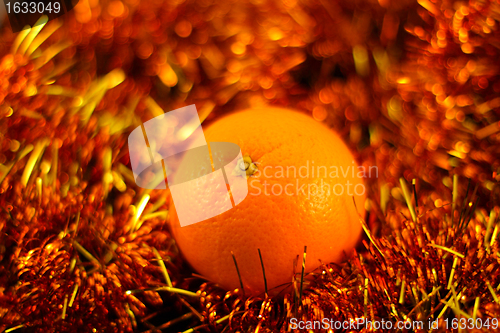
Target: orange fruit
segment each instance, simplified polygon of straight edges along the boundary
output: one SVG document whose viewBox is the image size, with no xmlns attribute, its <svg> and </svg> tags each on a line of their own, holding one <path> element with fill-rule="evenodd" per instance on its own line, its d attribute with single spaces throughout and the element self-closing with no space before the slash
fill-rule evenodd
<svg viewBox="0 0 500 333">
<path fill-rule="evenodd" d="M 248 163 L 248 195 L 243 201 L 231 209 L 219 215 L 197 223 L 181 227 L 175 206 L 171 201 L 170 220 L 171 230 L 183 255 L 197 272 L 227 289 L 240 288 L 240 282 L 231 252 L 234 253 L 246 292 L 256 294 L 264 291 L 264 280 L 258 249 L 261 251 L 268 289 L 292 282 L 294 260 L 299 256 L 296 272 L 300 272 L 304 247 L 307 246 L 306 272 L 310 272 L 320 265 L 319 259 L 325 263 L 341 261 L 359 240 L 362 228 L 357 214 L 364 214 L 365 189 L 362 177 L 367 175 L 357 165 L 349 149 L 338 135 L 306 114 L 281 108 L 263 107 L 230 114 L 212 123 L 204 131 L 207 142 L 231 142 L 237 144 Z M 211 194 L 207 193 L 190 199 L 195 207 L 200 202 L 206 202 Z M 192 172 L 192 167 L 184 165 L 186 172 Z"/>
</svg>

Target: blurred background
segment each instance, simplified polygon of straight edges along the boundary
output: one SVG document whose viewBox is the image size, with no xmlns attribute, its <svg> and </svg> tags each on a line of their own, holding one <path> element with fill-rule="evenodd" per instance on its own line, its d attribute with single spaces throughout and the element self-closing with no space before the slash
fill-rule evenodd
<svg viewBox="0 0 500 333">
<path fill-rule="evenodd" d="M 58 18 L 14 34 L 0 5 L 0 115 L 0 330 L 7 332 L 60 332 L 187 331 L 287 331 L 286 323 L 299 311 L 303 318 L 329 317 L 341 319 L 365 316 L 398 320 L 459 316 L 456 307 L 441 304 L 461 294 L 459 310 L 474 316 L 495 317 L 500 313 L 495 292 L 499 283 L 497 246 L 499 186 L 499 82 L 498 73 L 500 7 L 496 1 L 394 1 L 256 0 L 246 1 L 80 0 L 73 10 Z M 136 188 L 131 172 L 126 139 L 131 130 L 159 114 L 195 103 L 201 120 L 207 123 L 224 113 L 260 105 L 277 105 L 301 110 L 341 134 L 362 166 L 378 166 L 379 176 L 367 180 L 366 224 L 374 241 L 365 236 L 354 261 L 340 265 L 324 265 L 323 274 L 311 275 L 311 284 L 299 306 L 292 294 L 276 299 L 246 299 L 243 295 L 223 290 L 193 274 L 178 253 L 165 222 L 168 217 L 165 195 Z M 197 294 L 189 296 L 159 288 L 167 286 Z M 448 279 L 461 276 L 451 293 Z M 466 254 L 459 261 L 448 250 Z"/>
</svg>

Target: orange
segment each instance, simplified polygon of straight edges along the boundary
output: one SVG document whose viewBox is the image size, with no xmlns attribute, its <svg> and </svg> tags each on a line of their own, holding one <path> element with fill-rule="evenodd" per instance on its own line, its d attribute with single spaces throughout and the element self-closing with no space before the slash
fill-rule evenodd
<svg viewBox="0 0 500 333">
<path fill-rule="evenodd" d="M 263 107 L 230 114 L 214 122 L 204 130 L 207 142 L 232 142 L 240 147 L 243 155 L 251 160 L 250 169 L 253 173 L 247 178 L 248 195 L 241 203 L 218 216 L 181 228 L 174 204 L 171 205 L 170 223 L 173 234 L 183 255 L 197 272 L 227 289 L 240 288 L 240 282 L 231 252 L 234 253 L 246 292 L 256 294 L 264 291 L 264 281 L 258 248 L 262 253 L 268 290 L 292 282 L 294 259 L 299 256 L 296 272 L 300 272 L 304 246 L 307 246 L 306 272 L 310 272 L 320 265 L 320 260 L 326 263 L 341 261 L 359 240 L 362 228 L 357 214 L 364 214 L 365 189 L 363 179 L 368 173 L 358 166 L 348 148 L 338 135 L 324 125 L 305 114 L 291 110 L 271 107 Z M 191 198 L 193 205 L 208 199 L 200 196 Z M 352 198 L 356 200 L 357 212 Z"/>
</svg>

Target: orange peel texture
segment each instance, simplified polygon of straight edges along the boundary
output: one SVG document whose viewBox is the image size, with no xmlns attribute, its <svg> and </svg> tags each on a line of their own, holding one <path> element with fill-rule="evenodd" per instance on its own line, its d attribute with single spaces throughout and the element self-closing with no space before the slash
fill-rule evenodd
<svg viewBox="0 0 500 333">
<path fill-rule="evenodd" d="M 364 215 L 365 192 L 362 169 L 358 168 L 351 152 L 339 136 L 323 124 L 300 112 L 272 107 L 262 107 L 230 114 L 212 123 L 204 131 L 207 142 L 233 142 L 241 148 L 242 154 L 252 161 L 245 166 L 251 170 L 247 173 L 248 195 L 241 203 L 222 214 L 201 222 L 181 227 L 174 205 L 171 201 L 170 218 L 171 230 L 183 255 L 197 272 L 225 288 L 232 289 L 241 287 L 231 252 L 235 255 L 246 293 L 257 294 L 264 291 L 264 282 L 258 248 L 262 254 L 268 289 L 292 283 L 294 259 L 300 257 L 295 272 L 300 272 L 304 247 L 307 246 L 306 273 L 320 266 L 320 260 L 325 263 L 341 261 L 359 241 L 362 229 L 358 214 Z M 211 194 L 207 191 L 205 197 L 191 198 L 192 202 L 207 200 Z M 191 164 L 183 166 L 183 172 L 190 172 L 195 169 Z M 356 201 L 357 212 L 352 198 Z"/>
</svg>

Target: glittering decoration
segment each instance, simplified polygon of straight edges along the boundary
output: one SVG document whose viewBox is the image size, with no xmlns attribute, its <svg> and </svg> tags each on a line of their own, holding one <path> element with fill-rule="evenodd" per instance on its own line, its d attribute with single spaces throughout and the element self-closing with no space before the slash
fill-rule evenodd
<svg viewBox="0 0 500 333">
<path fill-rule="evenodd" d="M 362 318 L 369 320 L 438 322 L 433 332 L 450 331 L 451 319 L 500 318 L 499 192 L 500 164 L 499 37 L 500 7 L 496 1 L 343 1 L 305 0 L 216 2 L 207 0 L 195 1 L 81 0 L 71 13 L 14 34 L 5 25 L 0 33 L 0 332 L 289 332 L 292 318 L 307 321 L 321 320 L 346 321 Z M 351 258 L 340 264 L 319 263 L 317 271 L 303 275 L 300 267 L 307 255 L 297 253 L 294 280 L 273 293 L 249 297 L 241 290 L 226 291 L 196 275 L 185 263 L 168 231 L 168 192 L 143 190 L 136 186 L 130 168 L 126 138 L 131 129 L 163 112 L 196 103 L 202 121 L 210 121 L 222 113 L 266 103 L 299 108 L 340 133 L 366 168 L 377 165 L 377 174 L 367 180 L 367 215 L 360 218 L 366 236 Z"/>
<path fill-rule="evenodd" d="M 45 45 L 52 32 L 61 26 L 60 22 L 51 22 L 20 34 L 13 43 L 11 53 L 2 59 L 0 73 L 4 87 L 2 91 L 2 144 L 0 152 L 3 161 L 1 173 L 0 204 L 2 208 L 0 228 L 0 274 L 1 278 L 0 329 L 5 330 L 14 327 L 43 331 L 50 326 L 54 332 L 72 331 L 80 329 L 87 331 L 131 331 L 138 326 L 134 315 L 145 316 L 147 304 L 153 309 L 161 306 L 164 302 L 156 290 L 165 284 L 158 260 L 177 258 L 177 254 L 163 223 L 167 212 L 162 208 L 166 196 L 155 195 L 155 205 L 149 205 L 141 214 L 137 212 L 137 200 L 150 196 L 146 193 L 137 193 L 125 185 L 133 179 L 129 170 L 119 161 L 125 157 L 118 154 L 126 139 L 120 133 L 136 117 L 125 106 L 120 109 L 120 117 L 113 117 L 113 107 L 95 117 L 93 113 L 104 96 L 118 100 L 132 88 L 125 83 L 119 91 L 108 92 L 124 80 L 123 72 L 116 70 L 101 78 L 75 83 L 66 72 L 71 69 L 71 58 L 64 59 L 63 49 L 71 44 L 64 40 Z M 125 293 L 129 289 L 149 289 L 137 296 Z M 75 79 L 80 79 L 86 73 L 80 72 Z M 159 253 L 159 259 L 154 254 Z"/>
</svg>

